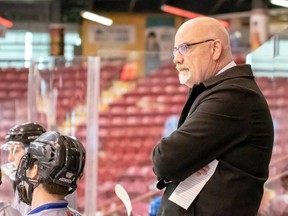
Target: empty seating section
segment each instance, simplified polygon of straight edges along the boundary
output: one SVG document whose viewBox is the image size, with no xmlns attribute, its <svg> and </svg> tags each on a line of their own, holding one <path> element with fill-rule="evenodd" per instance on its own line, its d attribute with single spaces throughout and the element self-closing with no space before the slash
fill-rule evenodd
<svg viewBox="0 0 288 216">
<path fill-rule="evenodd" d="M 288 120 L 286 116 L 288 109 L 288 78 L 284 77 L 275 77 L 271 78 L 265 77 L 256 77 L 256 80 L 266 99 L 270 108 L 273 120 L 275 133 L 274 141 L 274 145 L 271 163 L 270 168 L 270 177 L 272 177 L 281 172 L 281 171 L 287 163 L 288 159 L 286 156 L 288 152 L 288 147 L 287 143 L 288 139 Z"/>
<path fill-rule="evenodd" d="M 160 68 L 148 77 L 137 79 L 135 88 L 123 94 L 121 98 L 109 104 L 108 110 L 100 112 L 99 121 L 99 132 L 100 140 L 98 181 L 99 186 L 97 203 L 99 210 L 106 210 L 113 207 L 117 201 L 115 199 L 114 187 L 116 183 L 122 184 L 127 190 L 132 199 L 142 195 L 150 191 L 152 183 L 156 180 L 151 167 L 151 153 L 154 146 L 162 137 L 164 127 L 164 123 L 169 116 L 173 114 L 179 114 L 185 101 L 188 89 L 186 88 L 179 88 L 179 84 L 175 68 Z M 149 199 L 144 201 L 135 203 L 135 212 L 143 215 L 148 212 Z M 114 202 L 106 202 L 110 200 L 114 200 Z"/>
<path fill-rule="evenodd" d="M 16 122 L 26 120 L 27 116 L 27 97 L 28 75 L 28 69 L 26 68 L 19 69 L 11 67 L 7 68 L 2 68 L 0 74 L 0 110 L 1 108 L 0 117 L 0 139 L 3 141 L 8 129 Z"/>
<path fill-rule="evenodd" d="M 12 99 L 24 97 L 27 95 L 28 75 L 28 69 L 24 70 L 23 68 L 21 71 L 15 68 L 7 68 L 3 70 L 2 70 L 0 78 L 0 100 Z"/>
<path fill-rule="evenodd" d="M 86 90 L 87 77 L 86 68 L 82 66 L 73 66 L 69 67 L 56 67 L 52 70 L 46 70 L 40 71 L 42 85 L 41 94 L 43 94 L 42 99 L 49 98 L 50 100 L 53 96 L 57 98 L 56 111 L 56 116 L 57 122 L 61 122 L 65 121 L 67 117 L 67 113 L 71 113 L 76 107 L 82 105 L 86 103 L 86 94 L 87 88 Z"/>
<path fill-rule="evenodd" d="M 9 67 L 11 68 L 2 68 L 0 71 L 0 137 L 1 143 L 3 143 L 7 132 L 10 127 L 16 122 L 26 121 L 27 107 L 27 89 L 28 81 L 27 83 L 28 77 L 28 69 L 22 69 L 20 70 L 15 68 Z M 1 185 L 1 199 L 11 202 L 12 201 L 11 197 L 13 196 L 13 191 L 11 185 L 7 181 L 3 181 L 3 185 Z"/>
<path fill-rule="evenodd" d="M 42 83 L 44 82 L 45 88 L 41 90 L 45 96 L 49 97 L 53 96 L 57 97 L 56 115 L 57 122 L 62 122 L 66 120 L 70 117 L 71 113 L 76 109 L 74 108 L 86 104 L 87 82 L 87 69 L 86 65 L 80 64 L 78 65 L 69 66 L 65 66 L 56 67 L 50 70 L 42 70 L 40 71 Z M 122 66 L 121 64 L 114 65 L 112 64 L 108 65 L 104 64 L 100 69 L 100 92 L 110 87 L 115 80 L 119 79 Z"/>
</svg>

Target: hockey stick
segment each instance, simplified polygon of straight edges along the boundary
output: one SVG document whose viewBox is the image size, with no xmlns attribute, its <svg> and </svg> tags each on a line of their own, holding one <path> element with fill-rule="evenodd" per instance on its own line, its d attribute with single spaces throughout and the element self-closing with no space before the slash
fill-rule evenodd
<svg viewBox="0 0 288 216">
<path fill-rule="evenodd" d="M 127 214 L 127 216 L 131 216 L 132 212 L 132 206 L 130 198 L 127 192 L 120 184 L 116 184 L 115 187 L 115 192 L 117 196 L 123 203 L 126 208 Z"/>
</svg>

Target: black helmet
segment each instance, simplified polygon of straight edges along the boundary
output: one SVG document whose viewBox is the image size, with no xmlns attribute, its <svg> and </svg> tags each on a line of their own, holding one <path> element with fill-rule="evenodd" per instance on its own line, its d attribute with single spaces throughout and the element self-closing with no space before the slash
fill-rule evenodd
<svg viewBox="0 0 288 216">
<path fill-rule="evenodd" d="M 5 138 L 5 142 L 2 146 L 1 144 L 1 149 L 5 151 L 10 149 L 9 148 L 9 147 L 13 147 L 15 145 L 19 145 L 19 144 L 24 147 L 28 147 L 32 141 L 33 141 L 46 131 L 42 126 L 36 123 L 31 122 L 27 122 L 22 124 L 16 125 L 8 130 L 8 132 Z M 6 161 L 1 167 L 4 174 L 5 173 L 12 180 L 14 181 L 17 168 L 18 165 L 15 164 L 14 161 L 10 162 Z"/>
<path fill-rule="evenodd" d="M 10 143 L 8 142 L 21 142 L 26 146 L 27 146 L 33 141 L 37 138 L 43 133 L 47 131 L 40 125 L 36 123 L 32 122 L 28 122 L 18 125 L 16 125 L 8 130 L 8 133 L 5 138 L 5 141 L 4 146 L 6 143 L 6 145 Z"/>
<path fill-rule="evenodd" d="M 35 141 L 31 142 L 27 152 L 22 158 L 16 174 L 16 180 L 18 184 L 23 181 L 33 185 L 33 188 L 37 187 L 39 183 L 52 182 L 59 185 L 69 188 L 68 194 L 73 192 L 77 188 L 77 184 L 78 180 L 82 177 L 84 169 L 85 162 L 86 152 L 83 146 L 80 141 L 73 137 L 61 135 L 60 132 L 50 131 L 45 133 L 38 137 Z M 26 170 L 30 168 L 34 161 L 37 161 L 38 169 L 38 179 L 29 179 L 26 175 Z"/>
</svg>

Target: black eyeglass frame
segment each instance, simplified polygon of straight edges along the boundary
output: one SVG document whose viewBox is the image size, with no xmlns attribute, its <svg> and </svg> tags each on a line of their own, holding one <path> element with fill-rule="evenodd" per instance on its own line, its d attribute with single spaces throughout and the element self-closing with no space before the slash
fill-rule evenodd
<svg viewBox="0 0 288 216">
<path fill-rule="evenodd" d="M 213 41 L 215 41 L 215 39 L 208 39 L 203 41 L 192 43 L 187 44 L 187 43 L 182 44 L 177 47 L 174 47 L 173 52 L 173 56 L 175 57 L 178 50 L 180 54 L 184 56 L 186 55 L 184 54 L 180 51 L 181 47 L 186 47 L 186 49 L 192 46 L 208 42 Z"/>
</svg>

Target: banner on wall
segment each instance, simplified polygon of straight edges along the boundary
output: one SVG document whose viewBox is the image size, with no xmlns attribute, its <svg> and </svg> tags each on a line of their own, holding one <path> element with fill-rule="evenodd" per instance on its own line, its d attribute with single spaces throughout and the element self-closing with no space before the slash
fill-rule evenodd
<svg viewBox="0 0 288 216">
<path fill-rule="evenodd" d="M 172 62 L 172 52 L 174 44 L 175 28 L 174 17 L 155 17 L 147 17 L 146 25 L 145 38 L 145 48 L 147 53 L 146 56 L 146 73 L 150 73 L 150 71 L 156 68 L 163 62 Z"/>
<path fill-rule="evenodd" d="M 250 46 L 252 51 L 256 49 L 269 39 L 269 28 L 268 22 L 269 24 L 269 18 L 268 11 L 265 9 L 254 9 L 251 11 L 250 22 Z"/>
<path fill-rule="evenodd" d="M 92 26 L 89 28 L 88 37 L 88 42 L 93 44 L 94 43 L 104 43 L 102 42 L 108 43 L 127 44 L 131 44 L 135 43 L 135 27 L 132 25 L 114 25 L 109 27 L 103 26 Z"/>
</svg>

